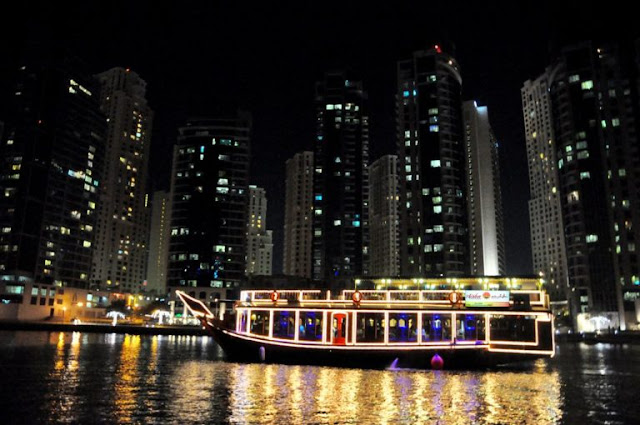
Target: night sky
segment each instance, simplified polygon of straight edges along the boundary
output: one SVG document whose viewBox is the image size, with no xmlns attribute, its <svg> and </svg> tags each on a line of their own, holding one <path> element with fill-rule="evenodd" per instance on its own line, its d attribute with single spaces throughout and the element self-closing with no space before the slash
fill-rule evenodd
<svg viewBox="0 0 640 425">
<path fill-rule="evenodd" d="M 156 115 L 152 139 L 150 190 L 168 189 L 171 152 L 177 129 L 189 117 L 232 113 L 239 107 L 250 111 L 253 116 L 251 183 L 266 188 L 269 204 L 267 227 L 274 230 L 274 273 L 281 271 L 283 230 L 285 161 L 299 151 L 311 149 L 315 132 L 314 83 L 326 70 L 349 67 L 361 75 L 370 100 L 370 161 L 395 150 L 394 102 L 396 61 L 436 43 L 453 42 L 463 78 L 463 97 L 488 106 L 491 122 L 500 147 L 508 274 L 531 274 L 531 259 L 527 204 L 529 193 L 520 94 L 523 81 L 538 76 L 549 62 L 550 52 L 565 43 L 582 39 L 631 39 L 639 34 L 628 1 L 584 2 L 575 1 L 533 2 L 526 7 L 517 2 L 383 2 L 302 1 L 284 2 L 206 1 L 156 2 L 148 1 L 23 2 L 12 7 L 3 4 L 0 36 L 0 121 L 5 113 L 12 90 L 12 74 L 19 64 L 18 57 L 25 44 L 47 40 L 66 45 L 97 73 L 115 66 L 129 67 L 147 81 L 147 98 Z"/>
</svg>

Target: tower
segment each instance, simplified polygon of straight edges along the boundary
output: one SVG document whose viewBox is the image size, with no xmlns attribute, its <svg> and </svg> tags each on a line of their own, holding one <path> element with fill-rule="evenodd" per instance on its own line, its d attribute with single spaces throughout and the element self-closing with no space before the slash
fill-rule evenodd
<svg viewBox="0 0 640 425">
<path fill-rule="evenodd" d="M 351 77 L 348 71 L 326 73 L 323 80 L 316 84 L 316 101 L 317 129 L 314 158 L 313 279 L 342 286 L 349 283 L 353 276 L 368 275 L 368 143 L 369 137 L 368 128 L 367 97 L 361 82 Z"/>
<path fill-rule="evenodd" d="M 468 254 L 468 234 L 464 160 L 465 156 L 461 106 L 461 87 L 462 81 L 458 65 L 454 58 L 437 45 L 428 50 L 417 51 L 408 59 L 399 61 L 397 69 L 397 90 L 396 101 L 400 173 L 400 239 L 401 273 L 407 277 L 463 276 L 469 273 Z"/>
</svg>

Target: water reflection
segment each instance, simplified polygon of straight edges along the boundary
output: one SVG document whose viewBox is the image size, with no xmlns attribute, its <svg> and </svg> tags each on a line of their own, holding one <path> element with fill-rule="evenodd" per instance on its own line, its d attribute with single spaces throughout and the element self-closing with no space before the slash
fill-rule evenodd
<svg viewBox="0 0 640 425">
<path fill-rule="evenodd" d="M 476 373 L 472 372 L 392 371 L 374 371 L 296 366 L 228 364 L 231 369 L 229 387 L 231 392 L 230 399 L 231 423 L 340 423 L 356 423 L 361 422 L 385 424 L 408 423 L 429 423 L 436 420 L 443 424 L 494 423 L 527 423 L 538 424 L 557 423 L 561 415 L 561 403 L 559 373 L 540 367 L 525 371 Z M 282 386 L 278 379 L 281 374 L 288 377 Z"/>
<path fill-rule="evenodd" d="M 0 408 L 3 412 L 2 423 L 64 422 L 69 423 L 221 423 L 244 424 L 316 423 L 321 424 L 370 423 L 381 424 L 512 424 L 634 423 L 639 413 L 633 390 L 640 379 L 640 346 L 612 347 L 562 346 L 556 358 L 550 361 L 540 361 L 527 368 L 480 372 L 395 370 L 384 371 L 296 366 L 230 363 L 219 360 L 219 348 L 209 339 L 189 337 L 168 337 L 66 333 L 0 333 Z"/>
</svg>

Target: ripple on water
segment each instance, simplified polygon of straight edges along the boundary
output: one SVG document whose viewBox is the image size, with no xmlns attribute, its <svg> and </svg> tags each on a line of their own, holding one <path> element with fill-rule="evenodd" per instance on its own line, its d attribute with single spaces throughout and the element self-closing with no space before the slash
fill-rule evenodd
<svg viewBox="0 0 640 425">
<path fill-rule="evenodd" d="M 0 399 L 3 423 L 170 423 L 191 424 L 214 423 L 249 424 L 514 424 L 633 423 L 640 412 L 634 398 L 636 384 L 640 378 L 640 347 L 629 347 L 625 350 L 564 346 L 556 358 L 526 367 L 487 371 L 366 370 L 319 367 L 232 363 L 223 361 L 221 349 L 209 338 L 26 332 L 0 332 Z"/>
</svg>

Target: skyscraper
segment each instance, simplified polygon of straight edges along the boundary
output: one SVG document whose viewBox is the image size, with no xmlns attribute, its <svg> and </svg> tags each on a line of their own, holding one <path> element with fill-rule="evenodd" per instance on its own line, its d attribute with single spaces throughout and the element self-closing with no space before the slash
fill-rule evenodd
<svg viewBox="0 0 640 425">
<path fill-rule="evenodd" d="M 637 126 L 638 108 L 637 66 L 633 50 L 615 44 L 597 45 L 588 42 L 564 48 L 549 71 L 549 88 L 558 156 L 558 169 L 572 306 L 574 311 L 593 313 L 617 312 L 621 327 L 625 329 L 625 310 L 632 310 L 634 301 L 640 294 L 639 250 L 635 242 L 640 240 L 639 165 Z"/>
<path fill-rule="evenodd" d="M 327 284 L 346 285 L 353 276 L 368 275 L 368 144 L 369 138 L 368 127 L 367 96 L 360 81 L 354 79 L 348 71 L 326 73 L 323 80 L 316 84 L 316 101 L 317 129 L 314 158 L 314 197 L 313 278 Z"/>
<path fill-rule="evenodd" d="M 313 206 L 313 181 L 314 165 L 313 152 L 301 152 L 296 154 L 286 162 L 286 182 L 284 236 L 284 249 L 283 270 L 285 275 L 296 276 L 311 279 L 312 274 L 311 262 L 312 258 Z"/>
<path fill-rule="evenodd" d="M 533 266 L 534 273 L 544 279 L 545 286 L 553 300 L 566 300 L 569 296 L 565 243 L 557 165 L 557 143 L 554 134 L 548 83 L 549 74 L 545 72 L 535 80 L 527 80 L 521 90 L 528 163 L 530 191 L 529 210 Z"/>
<path fill-rule="evenodd" d="M 398 146 L 400 170 L 400 242 L 401 274 L 407 277 L 463 276 L 469 274 L 467 212 L 465 186 L 465 150 L 461 106 L 461 87 L 462 81 L 458 65 L 454 58 L 437 45 L 428 50 L 414 52 L 411 58 L 398 62 L 396 103 L 397 107 Z"/>
<path fill-rule="evenodd" d="M 370 185 L 369 190 L 369 218 L 370 252 L 371 263 L 370 272 L 372 276 L 387 277 L 395 277 L 399 275 L 400 269 L 400 263 L 398 245 L 399 228 L 398 211 L 399 198 L 398 177 L 398 157 L 394 155 L 384 155 L 369 166 Z"/>
<path fill-rule="evenodd" d="M 255 275 L 261 275 L 268 276 L 272 274 L 272 255 L 273 251 L 272 230 L 266 230 L 267 210 L 267 199 L 265 190 L 250 184 L 249 191 L 247 233 L 247 252 L 246 273 L 248 276 Z"/>
<path fill-rule="evenodd" d="M 168 263 L 171 217 L 171 197 L 169 192 L 163 191 L 155 191 L 151 201 L 151 208 L 152 212 L 150 226 L 149 246 L 147 264 L 146 290 L 157 295 L 165 295 L 167 288 L 167 269 Z"/>
<path fill-rule="evenodd" d="M 26 53 L 19 71 L 13 106 L 5 126 L 4 137 L 0 146 L 0 194 L 0 272 L 5 280 L 53 284 L 58 286 L 89 287 L 92 255 L 94 248 L 95 210 L 98 203 L 98 191 L 101 184 L 106 127 L 106 120 L 99 107 L 99 84 L 89 73 L 86 65 L 63 49 L 49 48 L 32 48 Z"/>
<path fill-rule="evenodd" d="M 149 211 L 146 204 L 146 184 L 153 113 L 149 107 L 145 98 L 146 84 L 135 72 L 122 68 L 113 68 L 97 75 L 101 85 L 100 98 L 102 111 L 107 116 L 108 132 L 105 155 L 106 161 L 104 183 L 101 187 L 92 276 L 93 283 L 100 287 L 127 292 L 136 293 L 141 289 L 146 276 L 146 269 L 148 234 L 148 219 Z"/>
<path fill-rule="evenodd" d="M 490 125 L 487 106 L 477 106 L 476 101 L 468 101 L 463 103 L 463 118 L 465 130 L 466 165 L 467 171 L 467 201 L 469 224 L 470 250 L 470 274 L 485 276 L 505 275 L 505 253 L 498 147 Z"/>
<path fill-rule="evenodd" d="M 192 119 L 179 129 L 178 140 L 174 150 L 171 187 L 172 209 L 168 282 L 169 287 L 195 293 L 198 287 L 198 296 L 219 298 L 240 285 L 244 278 L 246 265 L 246 241 L 250 140 L 251 123 L 248 114 L 240 113 L 234 117 L 226 118 Z"/>
</svg>

